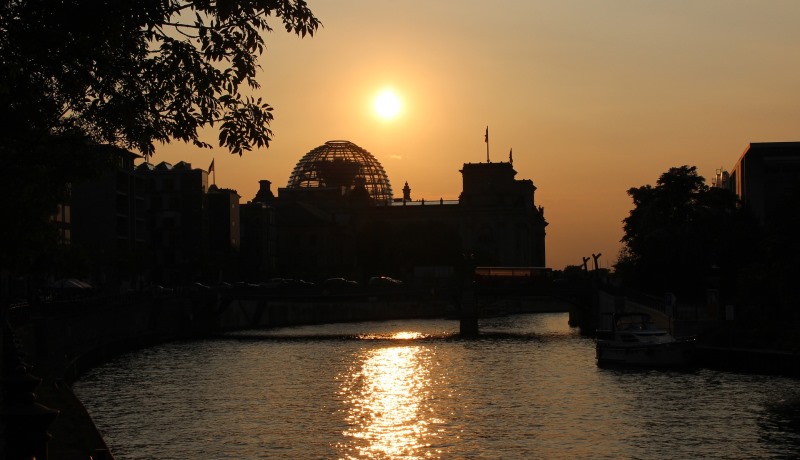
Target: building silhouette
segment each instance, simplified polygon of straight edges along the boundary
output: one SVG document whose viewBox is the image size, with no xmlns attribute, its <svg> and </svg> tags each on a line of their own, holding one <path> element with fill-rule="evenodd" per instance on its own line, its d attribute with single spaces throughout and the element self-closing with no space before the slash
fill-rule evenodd
<svg viewBox="0 0 800 460">
<path fill-rule="evenodd" d="M 274 206 L 275 198 L 271 190 L 271 182 L 267 180 L 261 180 L 259 190 L 253 200 L 240 206 L 241 231 L 240 235 L 241 243 L 240 259 L 242 273 L 248 278 L 255 281 L 269 279 L 277 274 L 277 248 L 276 215 Z"/>
<path fill-rule="evenodd" d="M 206 171 L 193 168 L 191 164 L 182 161 L 174 165 L 164 162 L 155 165 L 148 163 L 140 164 L 135 170 L 144 180 L 147 188 L 146 193 L 148 232 L 149 280 L 158 284 L 171 285 L 189 284 L 203 278 L 209 244 L 208 213 L 206 207 L 206 194 L 208 190 L 208 175 Z"/>
<path fill-rule="evenodd" d="M 208 184 L 208 172 L 183 161 L 176 164 L 145 162 L 133 167 L 138 156 L 118 148 L 109 152 L 114 167 L 98 181 L 74 187 L 71 202 L 62 207 L 58 222 L 64 244 L 72 243 L 92 254 L 95 272 L 85 274 L 95 283 L 128 289 L 154 284 L 171 286 L 244 280 L 258 283 L 277 276 L 318 281 L 334 276 L 362 280 L 379 274 L 409 279 L 421 272 L 452 273 L 466 263 L 491 266 L 545 267 L 545 222 L 543 208 L 535 206 L 535 186 L 531 180 L 518 180 L 511 162 L 465 163 L 461 169 L 463 188 L 458 200 L 412 200 L 410 183 L 405 182 L 401 197 L 394 197 L 388 176 L 379 161 L 368 151 L 348 141 L 330 141 L 308 152 L 298 162 L 285 186 L 273 194 L 270 181 L 262 180 L 255 198 L 242 205 L 237 191 Z"/>
<path fill-rule="evenodd" d="M 723 176 L 721 183 L 736 194 L 759 222 L 763 225 L 768 223 L 785 210 L 782 205 L 787 199 L 788 193 L 797 193 L 798 184 L 800 184 L 800 142 L 771 142 L 767 143 L 750 143 L 747 147 L 730 172 L 727 178 Z"/>
<path fill-rule="evenodd" d="M 209 230 L 207 253 L 209 259 L 207 263 L 217 271 L 217 281 L 240 279 L 239 260 L 239 252 L 241 244 L 240 233 L 241 232 L 239 195 L 235 190 L 219 188 L 215 185 L 211 185 L 206 195 L 207 205 L 208 226 Z"/>
<path fill-rule="evenodd" d="M 147 230 L 145 194 L 147 187 L 142 177 L 135 172 L 134 163 L 140 156 L 126 150 L 111 146 L 102 146 L 103 158 L 107 163 L 99 177 L 92 181 L 71 184 L 70 202 L 60 205 L 59 214 L 63 216 L 59 231 L 62 244 L 70 244 L 82 249 L 84 256 L 91 261 L 91 276 L 100 282 L 133 284 L 137 282 L 145 265 L 143 256 L 148 238 Z"/>
<path fill-rule="evenodd" d="M 371 153 L 348 141 L 331 141 L 312 150 L 298 162 L 286 188 L 279 188 L 276 202 L 278 245 L 278 271 L 294 277 L 342 276 L 363 279 L 379 274 L 409 278 L 418 267 L 459 266 L 466 257 L 480 265 L 545 267 L 545 221 L 542 208 L 535 205 L 535 187 L 531 180 L 517 180 L 511 162 L 464 164 L 462 169 L 463 189 L 458 201 L 433 200 L 412 202 L 408 182 L 404 185 L 402 198 L 389 199 L 390 183 L 383 168 Z"/>
</svg>

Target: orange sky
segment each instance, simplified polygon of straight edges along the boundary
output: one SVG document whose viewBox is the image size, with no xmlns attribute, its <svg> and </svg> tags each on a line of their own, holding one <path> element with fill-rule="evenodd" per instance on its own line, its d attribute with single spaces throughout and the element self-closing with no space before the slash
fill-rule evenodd
<svg viewBox="0 0 800 460">
<path fill-rule="evenodd" d="M 270 148 L 235 156 L 220 148 L 205 150 L 181 143 L 157 147 L 154 162 L 184 160 L 205 169 L 214 157 L 217 185 L 238 190 L 244 203 L 254 197 L 260 178 L 273 181 L 273 190 L 286 185 L 293 166 L 305 153 L 329 140 L 347 139 L 370 151 L 384 166 L 397 196 L 407 180 L 414 199 L 456 199 L 460 192 L 462 163 L 486 161 L 484 130 L 489 125 L 491 158 L 505 162 L 512 147 L 517 179 L 531 179 L 537 187 L 536 204 L 544 207 L 547 221 L 547 264 L 555 269 L 581 264 L 581 257 L 602 251 L 601 266 L 614 264 L 620 247 L 621 223 L 632 207 L 626 189 L 651 183 L 671 166 L 695 165 L 709 182 L 718 167 L 730 169 L 750 142 L 800 141 L 800 26 L 800 1 L 685 0 L 662 2 L 640 0 L 570 1 L 507 0 L 495 2 L 468 0 L 309 0 L 309 5 L 325 25 L 315 37 L 302 39 L 285 33 L 279 23 L 267 38 L 268 50 L 261 58 L 260 95 L 275 107 L 274 138 Z M 371 105 L 380 89 L 392 86 L 402 100 L 403 108 L 396 120 L 381 120 Z M 216 146 L 216 132 L 208 132 L 204 140 Z"/>
</svg>

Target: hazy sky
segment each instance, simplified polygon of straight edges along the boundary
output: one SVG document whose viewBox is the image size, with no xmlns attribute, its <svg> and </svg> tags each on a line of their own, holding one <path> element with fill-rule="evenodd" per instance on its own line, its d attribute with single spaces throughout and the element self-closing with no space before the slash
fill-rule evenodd
<svg viewBox="0 0 800 460">
<path fill-rule="evenodd" d="M 547 264 L 555 269 L 581 264 L 581 258 L 602 251 L 601 266 L 614 264 L 620 247 L 621 223 L 633 206 L 625 190 L 653 182 L 671 166 L 695 165 L 709 183 L 717 168 L 730 169 L 750 142 L 800 141 L 800 0 L 778 1 L 513 0 L 491 2 L 471 0 L 309 0 L 309 5 L 324 25 L 315 37 L 302 39 L 284 32 L 279 23 L 267 39 L 258 94 L 275 107 L 274 140 L 268 149 L 246 153 L 241 158 L 220 148 L 205 150 L 179 143 L 158 147 L 153 161 L 186 161 L 205 169 L 214 157 L 217 186 L 236 189 L 245 203 L 254 197 L 260 178 L 273 181 L 273 191 L 286 185 L 293 167 L 305 153 L 329 140 L 347 139 L 370 151 L 385 167 L 397 197 L 407 180 L 414 199 L 456 199 L 461 191 L 461 165 L 486 161 L 485 127 L 489 126 L 491 159 L 505 162 L 512 147 L 517 179 L 531 179 L 537 187 L 535 204 L 545 207 Z M 371 102 L 383 87 L 393 87 L 404 105 L 398 117 L 388 121 L 376 117 Z M 216 134 L 209 132 L 205 140 L 216 146 Z"/>
</svg>

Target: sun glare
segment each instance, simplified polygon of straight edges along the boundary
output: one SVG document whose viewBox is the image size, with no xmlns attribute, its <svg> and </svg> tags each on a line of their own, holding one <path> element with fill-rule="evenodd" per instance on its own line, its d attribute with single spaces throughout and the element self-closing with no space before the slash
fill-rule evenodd
<svg viewBox="0 0 800 460">
<path fill-rule="evenodd" d="M 376 113 L 383 119 L 388 120 L 395 118 L 399 113 L 401 109 L 401 101 L 395 92 L 390 89 L 385 89 L 377 95 L 374 101 L 374 108 Z"/>
</svg>

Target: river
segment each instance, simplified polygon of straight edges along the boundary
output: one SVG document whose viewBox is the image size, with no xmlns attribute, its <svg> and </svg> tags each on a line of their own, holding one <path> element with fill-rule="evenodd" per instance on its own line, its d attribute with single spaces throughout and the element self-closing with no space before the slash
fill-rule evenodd
<svg viewBox="0 0 800 460">
<path fill-rule="evenodd" d="M 166 344 L 124 355 L 90 372 L 73 385 L 117 459 L 429 459 L 567 458 L 708 459 L 797 458 L 800 454 L 800 387 L 794 379 L 730 373 L 700 369 L 688 372 L 597 368 L 593 342 L 568 326 L 566 313 L 545 313 L 480 320 L 481 337 L 473 340 L 459 339 L 456 320 L 415 320 L 310 326 L 236 333 L 220 339 Z"/>
</svg>

